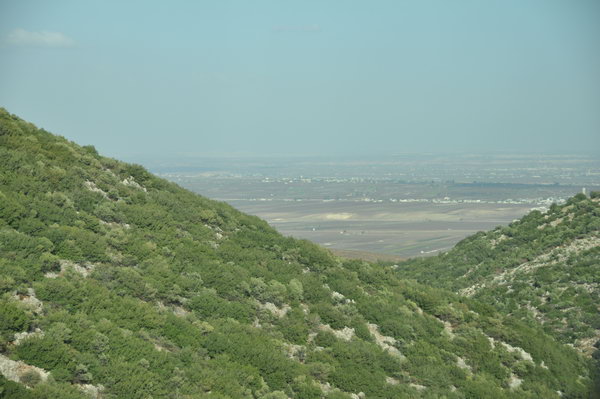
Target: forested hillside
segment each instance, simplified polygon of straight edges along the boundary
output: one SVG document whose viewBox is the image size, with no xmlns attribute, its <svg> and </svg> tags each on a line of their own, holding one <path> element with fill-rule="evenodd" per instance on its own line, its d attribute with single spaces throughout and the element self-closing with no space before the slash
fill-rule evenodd
<svg viewBox="0 0 600 399">
<path fill-rule="evenodd" d="M 483 279 L 464 277 L 471 264 L 482 264 L 511 239 L 508 231 L 495 231 L 498 246 L 481 253 L 476 250 L 438 258 L 428 273 L 440 276 L 427 281 L 451 290 L 432 288 L 400 278 L 404 275 L 425 280 L 422 260 L 399 266 L 340 260 L 312 243 L 281 236 L 260 219 L 243 214 L 225 204 L 209 200 L 149 174 L 144 168 L 100 156 L 92 146 L 79 146 L 0 110 L 0 387 L 0 397 L 13 398 L 316 398 L 587 398 L 594 393 L 589 359 L 544 332 L 542 326 L 474 299 L 450 292 L 482 283 Z M 527 261 L 535 262 L 541 243 L 523 241 L 517 250 L 515 267 L 526 262 L 520 252 L 531 246 Z M 577 197 L 572 201 L 573 219 L 563 218 L 565 226 L 576 221 L 580 206 L 597 213 L 597 203 Z M 593 263 L 596 247 L 577 252 Z M 525 225 L 546 216 L 533 214 L 516 226 Z M 456 260 L 464 272 L 449 267 L 443 259 Z M 482 239 L 480 234 L 464 242 L 456 251 Z M 572 267 L 585 276 L 583 260 Z M 582 299 L 581 310 L 586 315 L 591 305 Z M 546 221 L 552 230 L 555 218 Z M 576 232 L 570 243 L 580 238 Z"/>
<path fill-rule="evenodd" d="M 402 276 L 415 278 L 420 282 L 448 289 L 492 305 L 501 312 L 525 319 L 533 319 L 542 324 L 545 330 L 565 343 L 574 345 L 589 357 L 597 348 L 600 337 L 600 193 L 592 193 L 591 199 L 580 193 L 561 206 L 553 205 L 546 213 L 535 211 L 506 227 L 500 227 L 490 232 L 477 234 L 463 241 L 447 253 L 434 258 L 414 260 L 402 264 L 399 270 Z"/>
</svg>

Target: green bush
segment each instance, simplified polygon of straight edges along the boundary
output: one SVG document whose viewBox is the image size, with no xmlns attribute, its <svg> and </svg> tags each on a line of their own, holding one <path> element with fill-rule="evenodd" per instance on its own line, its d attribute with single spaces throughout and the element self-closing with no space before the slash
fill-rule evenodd
<svg viewBox="0 0 600 399">
<path fill-rule="evenodd" d="M 23 308 L 13 301 L 9 300 L 0 300 L 0 334 L 3 341 L 9 341 L 13 339 L 14 333 L 28 331 L 31 322 L 31 318 Z"/>
</svg>

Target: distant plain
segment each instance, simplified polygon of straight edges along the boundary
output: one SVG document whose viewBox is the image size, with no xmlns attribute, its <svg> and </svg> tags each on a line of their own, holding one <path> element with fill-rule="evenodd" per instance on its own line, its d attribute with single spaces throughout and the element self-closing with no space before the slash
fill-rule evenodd
<svg viewBox="0 0 600 399">
<path fill-rule="evenodd" d="M 475 232 L 488 230 L 502 224 L 507 224 L 525 214 L 532 207 L 521 205 L 468 204 L 394 203 L 376 203 L 344 201 L 328 202 L 307 201 L 297 202 L 289 202 L 278 200 L 266 202 L 258 202 L 243 200 L 233 200 L 228 203 L 245 212 L 256 215 L 266 220 L 283 234 L 311 240 L 328 248 L 394 255 L 401 257 L 411 257 L 419 255 L 432 254 L 449 249 L 460 240 Z"/>
<path fill-rule="evenodd" d="M 433 156 L 429 155 L 378 159 L 329 160 L 321 158 L 271 159 L 218 159 L 190 160 L 185 163 L 155 165 L 154 171 L 185 187 L 208 197 L 227 202 L 241 211 L 261 217 L 283 234 L 316 242 L 342 256 L 374 260 L 379 258 L 392 261 L 410 257 L 434 255 L 448 249 L 471 234 L 507 224 L 534 209 L 543 210 L 554 202 L 560 202 L 581 191 L 600 190 L 600 161 L 592 157 L 503 155 L 487 156 Z"/>
</svg>

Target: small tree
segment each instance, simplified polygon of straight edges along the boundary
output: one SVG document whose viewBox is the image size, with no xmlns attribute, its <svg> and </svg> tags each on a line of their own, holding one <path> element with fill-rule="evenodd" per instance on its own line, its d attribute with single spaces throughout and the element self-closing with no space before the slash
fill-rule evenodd
<svg viewBox="0 0 600 399">
<path fill-rule="evenodd" d="M 26 385 L 27 386 L 32 387 L 36 385 L 41 381 L 41 377 L 39 373 L 32 369 L 30 369 L 26 371 L 20 376 L 20 382 Z"/>
<path fill-rule="evenodd" d="M 83 364 L 78 364 L 75 369 L 73 382 L 78 383 L 88 383 L 92 380 L 92 376 L 89 372 L 87 366 Z"/>
</svg>

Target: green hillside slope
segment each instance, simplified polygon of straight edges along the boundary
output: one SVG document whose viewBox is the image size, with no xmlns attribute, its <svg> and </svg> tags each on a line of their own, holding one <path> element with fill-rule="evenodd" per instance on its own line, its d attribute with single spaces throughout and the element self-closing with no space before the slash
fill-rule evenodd
<svg viewBox="0 0 600 399">
<path fill-rule="evenodd" d="M 17 398 L 331 398 L 583 398 L 591 396 L 590 362 L 573 349 L 561 344 L 536 325 L 505 316 L 487 304 L 446 291 L 399 279 L 394 267 L 338 259 L 313 244 L 281 236 L 260 219 L 242 214 L 226 204 L 208 200 L 150 174 L 142 168 L 99 156 L 92 146 L 82 147 L 50 134 L 0 109 L 0 375 L 0 397 Z"/>
<path fill-rule="evenodd" d="M 492 305 L 503 312 L 525 319 L 534 319 L 541 323 L 547 332 L 565 343 L 574 345 L 589 357 L 594 352 L 600 339 L 600 195 L 593 193 L 590 199 L 581 193 L 560 206 L 554 205 L 545 213 L 533 211 L 521 220 L 506 227 L 500 227 L 487 233 L 481 233 L 464 240 L 448 253 L 432 258 L 411 261 L 400 265 L 401 276 L 415 278 L 420 282 L 446 288 Z"/>
</svg>

